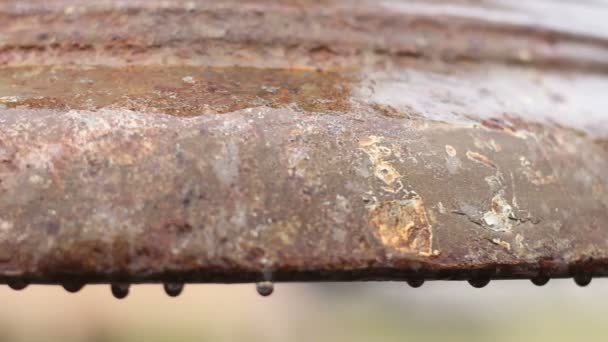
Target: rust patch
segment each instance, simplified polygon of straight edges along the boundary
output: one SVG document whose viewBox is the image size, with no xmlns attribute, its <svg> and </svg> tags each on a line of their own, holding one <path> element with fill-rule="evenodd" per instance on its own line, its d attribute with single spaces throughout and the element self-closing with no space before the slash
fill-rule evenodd
<svg viewBox="0 0 608 342">
<path fill-rule="evenodd" d="M 376 235 L 384 246 L 400 253 L 414 253 L 426 256 L 432 255 L 432 228 L 423 202 L 420 197 L 416 197 L 408 200 L 397 200 L 381 202 L 373 207 L 370 212 L 370 224 L 374 227 Z"/>
<path fill-rule="evenodd" d="M 497 167 L 495 163 L 487 157 L 479 153 L 470 151 L 466 151 L 466 155 L 468 159 L 475 162 L 490 168 L 495 168 Z"/>
<path fill-rule="evenodd" d="M 524 121 L 512 116 L 507 116 L 504 118 L 496 118 L 486 119 L 481 121 L 481 126 L 487 129 L 500 131 L 509 135 L 523 139 L 526 139 L 527 135 L 528 125 Z M 494 148 L 497 152 L 499 151 Z"/>
<path fill-rule="evenodd" d="M 486 128 L 488 129 L 502 131 L 510 133 L 514 133 L 516 132 L 515 128 L 511 126 L 508 122 L 500 118 L 492 118 L 488 119 L 485 119 L 481 121 L 481 125 Z"/>
<path fill-rule="evenodd" d="M 138 66 L 116 68 L 101 66 L 89 67 L 43 66 L 32 67 L 0 68 L 0 107 L 15 108 L 72 110 L 95 110 L 103 108 L 126 109 L 142 112 L 154 112 L 186 117 L 207 114 L 230 112 L 251 107 L 266 106 L 276 108 L 294 105 L 307 112 L 344 112 L 350 109 L 350 92 L 352 79 L 348 76 L 334 72 L 281 69 L 262 69 L 247 67 Z"/>
</svg>

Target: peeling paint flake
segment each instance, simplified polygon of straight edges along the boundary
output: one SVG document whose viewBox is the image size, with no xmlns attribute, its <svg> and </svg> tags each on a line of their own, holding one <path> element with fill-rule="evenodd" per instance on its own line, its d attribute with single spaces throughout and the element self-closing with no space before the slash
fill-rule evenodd
<svg viewBox="0 0 608 342">
<path fill-rule="evenodd" d="M 397 170 L 387 159 L 392 156 L 392 151 L 388 146 L 379 145 L 383 138 L 375 136 L 369 136 L 368 138 L 362 139 L 359 143 L 359 148 L 367 154 L 374 170 L 374 175 L 386 185 L 392 187 L 401 178 L 401 174 Z M 395 192 L 393 188 L 388 188 L 387 192 Z"/>
<path fill-rule="evenodd" d="M 449 145 L 445 145 L 445 150 L 447 155 L 451 157 L 455 157 L 457 154 L 456 150 L 453 146 Z"/>
<path fill-rule="evenodd" d="M 446 167 L 449 173 L 452 174 L 457 174 L 460 169 L 462 164 L 460 160 L 457 156 L 457 152 L 455 148 L 453 146 L 449 145 L 445 145 L 445 151 L 447 155 L 446 160 Z"/>
<path fill-rule="evenodd" d="M 370 223 L 375 230 L 375 234 L 384 246 L 400 253 L 414 253 L 425 256 L 429 256 L 433 253 L 432 246 L 432 228 L 423 202 L 420 197 L 416 197 L 408 200 L 398 200 L 381 202 L 372 208 L 369 213 L 370 219 Z"/>
<path fill-rule="evenodd" d="M 506 250 L 510 251 L 511 249 L 511 244 L 507 242 L 497 238 L 494 238 L 490 240 L 492 243 L 500 246 L 505 248 Z"/>
<path fill-rule="evenodd" d="M 500 191 L 499 193 L 492 198 L 492 206 L 491 210 L 484 213 L 483 218 L 484 223 L 491 229 L 495 231 L 506 232 L 511 231 L 512 227 L 511 220 L 513 216 L 513 212 L 512 208 L 504 198 L 504 191 Z"/>
</svg>

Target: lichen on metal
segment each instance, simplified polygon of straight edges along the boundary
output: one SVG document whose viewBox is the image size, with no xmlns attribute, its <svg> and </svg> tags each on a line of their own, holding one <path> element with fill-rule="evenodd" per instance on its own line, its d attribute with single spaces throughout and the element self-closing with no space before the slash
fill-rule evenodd
<svg viewBox="0 0 608 342">
<path fill-rule="evenodd" d="M 584 20 L 569 28 L 554 20 L 561 12 L 588 13 L 583 5 L 554 4 L 540 23 L 534 22 L 538 7 L 490 1 L 474 5 L 458 1 L 417 2 L 291 1 L 278 4 L 261 0 L 241 2 L 119 1 L 87 2 L 60 0 L 52 1 L 0 1 L 0 280 L 18 288 L 27 283 L 61 283 L 69 291 L 77 291 L 86 283 L 111 283 L 116 297 L 127 296 L 130 283 L 163 282 L 169 295 L 178 295 L 186 282 L 258 282 L 261 295 L 272 293 L 272 281 L 405 280 L 417 287 L 425 280 L 468 280 L 479 288 L 492 279 L 525 278 L 542 285 L 551 277 L 574 277 L 582 285 L 593 276 L 608 276 L 608 125 L 608 37 Z"/>
</svg>

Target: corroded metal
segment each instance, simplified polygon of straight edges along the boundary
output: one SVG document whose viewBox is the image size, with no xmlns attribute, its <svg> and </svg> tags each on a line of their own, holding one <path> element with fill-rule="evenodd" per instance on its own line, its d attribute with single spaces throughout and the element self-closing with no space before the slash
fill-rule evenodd
<svg viewBox="0 0 608 342">
<path fill-rule="evenodd" d="M 608 276 L 608 101 L 608 40 L 586 23 L 566 29 L 550 19 L 535 25 L 521 12 L 533 17 L 535 7 L 511 9 L 506 4 L 420 3 L 350 1 L 230 2 L 81 2 L 65 1 L 0 1 L 0 280 L 9 284 L 56 283 L 76 292 L 86 283 L 108 282 L 119 299 L 128 295 L 128 283 L 165 282 L 168 293 L 179 294 L 184 282 L 256 282 L 267 285 L 261 293 L 272 292 L 271 281 L 404 279 L 417 288 L 426 279 L 467 280 L 481 288 L 491 279 L 531 278 L 537 286 L 554 277 L 573 277 L 583 286 L 594 276 Z M 568 12 L 589 14 L 576 6 Z M 552 11 L 566 10 L 557 4 Z"/>
</svg>

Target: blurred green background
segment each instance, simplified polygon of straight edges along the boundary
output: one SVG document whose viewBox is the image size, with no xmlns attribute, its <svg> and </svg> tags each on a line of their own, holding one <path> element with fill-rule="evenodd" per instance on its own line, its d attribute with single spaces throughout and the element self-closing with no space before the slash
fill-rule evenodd
<svg viewBox="0 0 608 342">
<path fill-rule="evenodd" d="M 527 281 L 496 281 L 482 289 L 473 289 L 465 282 L 429 282 L 416 290 L 398 282 L 299 284 L 277 284 L 273 295 L 267 298 L 258 297 L 254 285 L 187 285 L 182 295 L 176 299 L 165 296 L 161 285 L 134 285 L 127 299 L 120 301 L 112 297 L 108 286 L 88 286 L 76 294 L 69 294 L 57 286 L 31 286 L 19 293 L 4 286 L 0 291 L 0 341 L 211 341 L 506 341 L 571 341 L 581 339 L 603 341 L 608 339 L 607 280 L 595 279 L 588 288 L 579 288 L 570 280 L 554 280 L 544 287 L 536 287 Z"/>
</svg>

